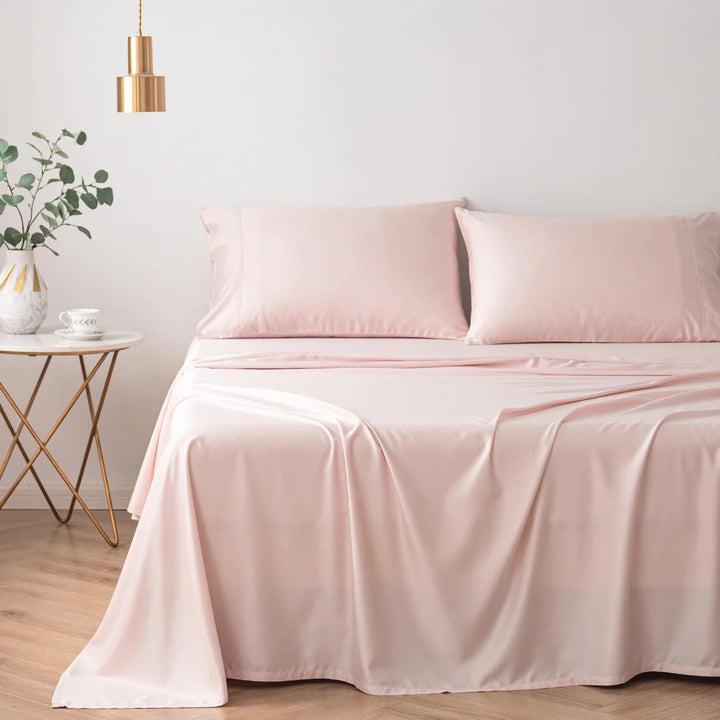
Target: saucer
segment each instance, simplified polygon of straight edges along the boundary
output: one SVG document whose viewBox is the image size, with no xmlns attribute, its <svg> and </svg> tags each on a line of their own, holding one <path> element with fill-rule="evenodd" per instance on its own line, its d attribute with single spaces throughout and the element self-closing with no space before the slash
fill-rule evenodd
<svg viewBox="0 0 720 720">
<path fill-rule="evenodd" d="M 88 341 L 101 340 L 104 336 L 106 331 L 102 329 L 97 329 L 84 333 L 75 333 L 69 328 L 54 330 L 55 334 L 69 340 L 79 340 Z"/>
</svg>

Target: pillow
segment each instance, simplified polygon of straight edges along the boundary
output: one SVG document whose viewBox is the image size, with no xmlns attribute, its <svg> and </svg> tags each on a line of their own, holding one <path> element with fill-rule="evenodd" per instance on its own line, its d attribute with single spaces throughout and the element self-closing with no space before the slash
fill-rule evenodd
<svg viewBox="0 0 720 720">
<path fill-rule="evenodd" d="M 200 213 L 209 236 L 213 273 L 211 309 L 198 326 L 198 335 L 206 337 L 389 336 L 461 339 L 467 332 L 467 322 L 461 305 L 457 249 L 458 233 L 454 209 L 465 205 L 465 200 L 392 207 L 350 208 L 273 208 L 207 207 Z"/>
<path fill-rule="evenodd" d="M 504 215 L 456 210 L 468 251 L 472 302 L 471 325 L 465 342 L 484 344 L 561 341 L 574 342 L 665 342 L 720 340 L 720 291 L 719 262 L 720 214 L 712 213 L 649 219 L 584 220 Z"/>
</svg>

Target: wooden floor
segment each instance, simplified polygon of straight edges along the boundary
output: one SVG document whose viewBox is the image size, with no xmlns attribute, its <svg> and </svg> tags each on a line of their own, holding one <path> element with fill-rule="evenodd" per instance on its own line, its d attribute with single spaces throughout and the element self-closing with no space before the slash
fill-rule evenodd
<svg viewBox="0 0 720 720">
<path fill-rule="evenodd" d="M 449 719 L 464 720 L 720 720 L 720 681 L 647 674 L 619 688 L 576 687 L 536 691 L 496 692 L 446 695 L 378 697 L 366 695 L 343 683 L 321 681 L 277 684 L 230 682 L 228 706 L 217 709 L 139 710 L 51 710 L 50 701 L 56 680 L 92 634 L 104 612 L 131 539 L 134 525 L 125 512 L 120 513 L 121 547 L 114 550 L 106 546 L 87 519 L 79 513 L 69 527 L 58 526 L 47 511 L 0 510 L 0 720 L 83 719 L 171 719 L 280 720 L 382 720 L 392 718 L 411 720 Z"/>
</svg>

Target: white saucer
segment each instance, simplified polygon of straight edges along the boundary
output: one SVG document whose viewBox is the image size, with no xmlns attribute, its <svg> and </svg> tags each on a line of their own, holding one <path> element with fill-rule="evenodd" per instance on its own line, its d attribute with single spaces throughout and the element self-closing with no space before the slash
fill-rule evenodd
<svg viewBox="0 0 720 720">
<path fill-rule="evenodd" d="M 54 331 L 56 335 L 69 340 L 81 340 L 86 341 L 101 340 L 104 336 L 106 331 L 102 329 L 96 329 L 83 334 L 75 333 L 69 328 L 62 328 Z"/>
</svg>

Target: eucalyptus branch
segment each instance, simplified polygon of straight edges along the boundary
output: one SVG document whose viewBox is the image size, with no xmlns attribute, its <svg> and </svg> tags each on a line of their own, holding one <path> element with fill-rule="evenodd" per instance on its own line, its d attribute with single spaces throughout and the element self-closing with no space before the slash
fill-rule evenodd
<svg viewBox="0 0 720 720">
<path fill-rule="evenodd" d="M 51 204 L 52 204 L 60 200 L 64 196 L 68 189 L 72 190 L 76 190 L 82 186 L 79 184 L 66 189 L 55 197 L 45 202 Z M 30 224 L 32 224 L 41 216 L 44 209 L 44 205 L 42 209 L 38 210 L 34 217 L 31 218 Z"/>
<path fill-rule="evenodd" d="M 47 187 L 47 185 L 42 186 L 42 181 L 46 173 L 48 166 L 41 162 L 41 171 L 34 192 L 31 192 L 32 199 L 31 202 L 29 212 L 30 221 L 28 222 L 27 231 L 29 232 L 32 225 L 39 215 L 39 212 L 33 219 L 33 212 L 36 199 L 39 192 L 43 187 Z M 48 162 L 52 161 L 54 154 L 53 148 L 49 148 L 49 154 L 47 160 Z M 45 161 L 45 159 L 41 151 L 40 154 L 40 159 Z M 49 147 L 50 142 L 46 141 Z"/>
<path fill-rule="evenodd" d="M 29 211 L 29 217 L 30 219 L 28 223 L 27 230 L 29 232 L 33 224 L 34 220 L 36 220 L 39 214 L 34 217 L 33 216 L 34 207 L 37 195 L 40 189 L 40 185 L 44 176 L 45 172 L 45 167 L 43 166 L 38 180 L 38 184 L 34 192 L 31 192 L 31 201 Z"/>
<path fill-rule="evenodd" d="M 61 147 L 66 137 L 83 146 L 87 139 L 85 132 L 72 133 L 64 128 L 54 141 L 39 132 L 32 132 L 33 137 L 39 138 L 47 146 L 47 152 L 31 142 L 26 143 L 37 153 L 33 159 L 41 165 L 37 174 L 30 172 L 21 175 L 14 185 L 7 176 L 7 167 L 18 159 L 18 148 L 0 138 L 0 174 L 11 194 L 0 196 L 0 215 L 10 205 L 14 206 L 20 219 L 20 231 L 15 227 L 9 226 L 0 232 L 0 244 L 13 248 L 31 250 L 37 247 L 44 246 L 55 252 L 46 242 L 48 238 L 56 239 L 53 232 L 61 227 L 73 227 L 90 238 L 92 233 L 86 228 L 69 221 L 89 210 L 94 210 L 102 205 L 113 205 L 114 195 L 112 188 L 107 186 L 108 174 L 106 170 L 98 170 L 93 174 L 94 182 L 88 182 L 80 175 L 80 182 L 75 181 L 75 172 L 68 162 L 68 153 Z M 59 192 L 49 200 L 43 200 L 43 192 L 54 182 L 61 183 Z M 25 190 L 25 195 L 15 194 L 19 189 Z M 39 221 L 39 230 L 33 230 Z"/>
<path fill-rule="evenodd" d="M 45 202 L 51 204 L 55 203 L 66 195 L 68 190 L 76 191 L 86 188 L 100 189 L 95 183 L 85 183 L 81 182 L 73 186 L 64 188 L 62 192 L 55 197 Z M 42 214 L 43 210 L 39 210 L 31 220 L 29 225 L 34 223 Z"/>
<path fill-rule="evenodd" d="M 9 189 L 9 193 L 12 197 L 14 195 L 15 187 L 11 185 L 8 174 L 7 166 L 3 162 L 3 169 L 5 172 L 5 176 L 4 181 Z M 25 230 L 24 218 L 20 209 L 16 204 L 15 208 L 20 218 L 21 230 L 24 234 Z"/>
<path fill-rule="evenodd" d="M 40 211 L 34 218 L 33 215 L 34 207 L 37 196 L 42 186 L 42 181 L 45 175 L 47 166 L 43 163 L 41 163 L 41 171 L 34 192 L 31 190 L 31 197 L 32 197 L 29 210 L 29 219 L 26 232 L 27 232 L 26 244 L 31 243 L 30 235 L 30 231 L 34 222 L 40 214 Z M 53 154 L 51 150 L 47 160 L 52 160 Z M 45 159 L 41 152 L 40 154 L 41 159 Z"/>
</svg>

